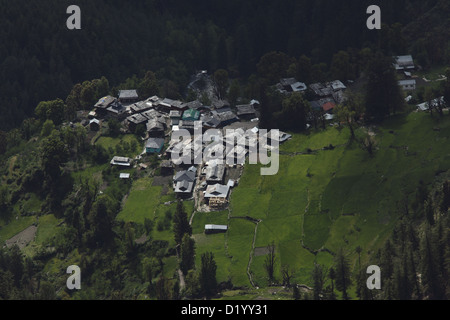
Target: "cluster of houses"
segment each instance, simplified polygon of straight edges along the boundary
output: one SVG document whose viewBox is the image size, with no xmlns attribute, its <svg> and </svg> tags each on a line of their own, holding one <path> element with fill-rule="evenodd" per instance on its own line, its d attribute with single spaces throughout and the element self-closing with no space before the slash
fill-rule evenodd
<svg viewBox="0 0 450 320">
<path fill-rule="evenodd" d="M 173 175 L 173 190 L 178 198 L 192 198 L 195 190 L 200 190 L 202 201 L 212 209 L 220 209 L 227 205 L 231 189 L 235 186 L 236 180 L 232 179 L 226 180 L 227 165 L 215 163 L 204 163 L 200 161 L 201 165 L 183 165 L 175 166 L 171 160 L 175 145 L 180 142 L 172 138 L 173 133 L 184 128 L 194 134 L 194 123 L 200 120 L 202 124 L 202 130 L 215 129 L 221 130 L 232 125 L 237 128 L 258 130 L 259 101 L 253 100 L 247 104 L 238 105 L 232 108 L 226 100 L 216 101 L 209 106 L 205 106 L 197 100 L 186 103 L 181 101 L 153 96 L 142 101 L 135 90 L 121 90 L 117 98 L 108 95 L 98 100 L 90 114 L 91 122 L 100 125 L 100 120 L 116 119 L 121 122 L 128 132 L 135 132 L 140 127 L 145 133 L 145 148 L 142 154 L 156 154 L 162 159 L 160 168 L 162 175 Z M 110 161 L 111 165 L 127 168 L 133 166 L 133 159 L 117 156 Z M 235 148 L 232 156 L 236 159 L 248 155 L 248 148 Z M 200 144 L 203 151 L 209 143 L 194 139 L 193 143 Z M 200 163 L 193 159 L 194 155 L 192 151 L 192 163 Z M 187 145 L 191 151 L 191 146 Z"/>
<path fill-rule="evenodd" d="M 337 104 L 339 104 L 345 101 L 345 91 L 347 88 L 341 80 L 337 80 L 325 83 L 315 83 L 308 85 L 298 81 L 294 78 L 285 78 L 280 80 L 280 82 L 275 85 L 276 90 L 283 94 L 289 94 L 295 92 L 306 92 L 309 88 L 311 93 L 313 94 L 314 99 L 310 100 L 309 102 L 313 112 L 319 112 L 323 113 L 326 120 L 331 120 L 334 118 L 333 111 Z"/>
<path fill-rule="evenodd" d="M 412 55 L 404 55 L 402 56 L 397 56 L 393 57 L 395 62 L 394 61 L 394 66 L 397 72 L 401 78 L 398 82 L 399 86 L 405 91 L 414 91 L 416 88 L 416 80 L 412 78 L 412 71 L 416 69 Z"/>
<path fill-rule="evenodd" d="M 275 85 L 275 89 L 282 94 L 290 94 L 294 92 L 305 92 L 309 89 L 314 98 L 309 101 L 311 107 L 313 112 L 319 112 L 323 114 L 325 120 L 333 120 L 334 118 L 333 111 L 336 105 L 343 103 L 346 99 L 345 92 L 347 88 L 342 81 L 338 80 L 325 83 L 313 83 L 308 85 L 293 78 L 283 78 Z M 416 81 L 413 77 L 412 72 L 416 68 L 412 55 L 394 56 L 394 61 L 393 65 L 397 71 L 400 79 L 398 82 L 399 86 L 405 91 L 412 91 L 416 89 Z"/>
</svg>

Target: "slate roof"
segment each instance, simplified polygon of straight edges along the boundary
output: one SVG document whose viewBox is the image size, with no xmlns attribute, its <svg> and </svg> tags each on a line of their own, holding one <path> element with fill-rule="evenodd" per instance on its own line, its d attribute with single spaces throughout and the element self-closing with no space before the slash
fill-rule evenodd
<svg viewBox="0 0 450 320">
<path fill-rule="evenodd" d="M 149 138 L 146 143 L 145 147 L 151 149 L 159 149 L 164 145 L 164 141 L 166 141 L 162 138 Z"/>
<path fill-rule="evenodd" d="M 131 159 L 126 157 L 114 156 L 110 163 L 112 165 L 128 166 L 131 166 Z"/>
<path fill-rule="evenodd" d="M 132 115 L 128 117 L 127 116 L 127 121 L 131 123 L 136 124 L 136 125 L 144 123 L 148 121 L 148 118 L 143 115 L 144 114 L 136 114 Z"/>
<path fill-rule="evenodd" d="M 107 96 L 100 98 L 94 107 L 96 108 L 105 109 L 109 107 L 115 100 L 116 102 L 116 98 L 115 98 L 111 96 Z"/>
<path fill-rule="evenodd" d="M 396 61 L 395 61 L 394 65 L 397 70 L 412 69 L 416 68 L 415 67 L 413 59 L 414 58 L 410 55 L 404 55 L 402 56 L 398 56 L 394 57 Z"/>
<path fill-rule="evenodd" d="M 211 185 L 207 187 L 204 197 L 205 198 L 227 198 L 228 196 L 230 187 L 226 185 L 216 184 L 215 185 Z"/>
<path fill-rule="evenodd" d="M 177 172 L 173 178 L 174 182 L 185 181 L 183 180 L 193 182 L 195 179 L 195 172 L 187 170 L 183 171 L 181 171 Z"/>
<path fill-rule="evenodd" d="M 209 181 L 213 182 L 216 181 L 222 181 L 224 176 L 225 170 L 225 166 L 220 164 L 214 164 L 216 165 L 211 165 L 207 167 L 206 172 L 206 180 Z"/>
<path fill-rule="evenodd" d="M 164 131 L 164 123 L 157 118 L 152 118 L 154 119 L 150 119 L 147 123 L 147 131 L 152 132 L 157 132 Z"/>
<path fill-rule="evenodd" d="M 137 99 L 139 98 L 136 90 L 120 90 L 119 93 L 119 99 Z"/>
<path fill-rule="evenodd" d="M 254 105 L 239 105 L 235 107 L 237 108 L 237 114 L 238 116 L 247 115 L 255 114 L 256 112 L 254 107 L 252 106 Z"/>
</svg>

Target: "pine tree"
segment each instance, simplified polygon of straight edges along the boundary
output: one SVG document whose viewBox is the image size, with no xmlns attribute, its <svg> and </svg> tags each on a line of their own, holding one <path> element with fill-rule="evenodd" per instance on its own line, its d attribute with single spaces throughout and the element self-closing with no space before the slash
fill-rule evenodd
<svg viewBox="0 0 450 320">
<path fill-rule="evenodd" d="M 316 300 L 321 300 L 323 297 L 323 293 L 326 275 L 327 272 L 325 271 L 323 266 L 319 264 L 314 263 L 314 266 L 312 271 L 311 276 L 313 283 L 313 299 Z"/>
<path fill-rule="evenodd" d="M 268 253 L 266 257 L 264 262 L 264 266 L 266 270 L 268 276 L 269 282 L 273 282 L 274 278 L 274 268 L 276 259 L 275 250 L 275 245 L 273 241 L 272 244 L 267 246 Z"/>
<path fill-rule="evenodd" d="M 183 203 L 180 201 L 178 201 L 176 210 L 173 220 L 174 218 L 174 228 L 173 226 L 174 231 L 175 241 L 177 245 L 180 245 L 185 234 L 192 235 L 192 229 L 189 223 L 186 212 L 185 212 Z"/>
<path fill-rule="evenodd" d="M 296 300 L 300 300 L 301 297 L 300 292 L 297 285 L 296 284 L 293 288 L 293 299 Z"/>
<path fill-rule="evenodd" d="M 199 279 L 201 291 L 206 298 L 210 298 L 216 293 L 217 289 L 217 285 L 216 274 L 217 266 L 212 252 L 207 252 L 201 255 L 201 267 Z"/>
<path fill-rule="evenodd" d="M 187 234 L 185 234 L 182 239 L 181 246 L 181 255 L 180 268 L 184 275 L 187 275 L 188 271 L 194 268 L 195 264 L 195 241 Z"/>
<path fill-rule="evenodd" d="M 347 292 L 352 283 L 351 276 L 350 264 L 347 256 L 343 248 L 340 248 L 336 254 L 334 258 L 334 263 L 336 274 L 336 288 L 342 292 L 343 298 L 345 300 L 351 299 L 350 298 Z"/>
<path fill-rule="evenodd" d="M 336 273 L 335 269 L 332 266 L 329 270 L 328 274 L 328 278 L 331 280 L 331 284 L 329 300 L 334 300 L 336 299 L 336 295 L 334 289 L 335 285 Z"/>
<path fill-rule="evenodd" d="M 170 293 L 169 285 L 169 281 L 163 274 L 156 283 L 156 288 L 155 288 L 158 301 L 159 300 L 169 300 L 171 296 Z"/>
<path fill-rule="evenodd" d="M 425 232 L 422 242 L 422 251 L 421 272 L 422 276 L 421 278 L 425 297 L 431 300 L 437 300 L 442 299 L 444 295 L 443 292 L 441 275 L 438 268 L 436 259 L 435 250 L 434 244 L 432 242 L 430 229 L 428 228 Z"/>
<path fill-rule="evenodd" d="M 448 180 L 444 182 L 443 187 L 442 194 L 443 192 L 443 197 L 440 208 L 442 213 L 447 213 L 447 212 L 450 207 L 450 184 Z"/>
<path fill-rule="evenodd" d="M 378 53 L 372 59 L 369 64 L 368 71 L 368 81 L 366 91 L 366 101 L 367 115 L 375 120 L 380 120 L 391 113 L 395 113 L 401 110 L 404 104 L 403 95 L 398 84 L 394 67 L 391 58 Z"/>
<path fill-rule="evenodd" d="M 373 295 L 372 291 L 367 288 L 367 275 L 365 271 L 366 270 L 361 269 L 360 270 L 357 276 L 356 292 L 357 296 L 360 300 L 373 300 Z"/>
<path fill-rule="evenodd" d="M 431 198 L 430 200 L 429 198 L 425 203 L 425 215 L 428 223 L 432 226 L 435 224 L 434 213 L 434 211 Z"/>
</svg>

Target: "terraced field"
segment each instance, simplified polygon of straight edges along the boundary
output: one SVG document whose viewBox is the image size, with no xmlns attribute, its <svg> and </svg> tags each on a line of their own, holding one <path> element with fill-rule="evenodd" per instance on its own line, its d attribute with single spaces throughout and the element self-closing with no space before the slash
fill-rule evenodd
<svg viewBox="0 0 450 320">
<path fill-rule="evenodd" d="M 356 143 L 346 145 L 350 136 L 347 129 L 331 128 L 324 132 L 310 135 L 298 135 L 281 147 L 280 170 L 276 176 L 260 176 L 259 165 L 247 165 L 238 187 L 232 191 L 229 213 L 209 213 L 206 219 L 203 213 L 197 213 L 193 222 L 198 252 L 213 251 L 218 260 L 218 281 L 231 280 L 236 287 L 267 286 L 267 276 L 264 269 L 265 254 L 255 255 L 255 248 L 264 248 L 273 241 L 276 248 L 276 280 L 281 281 L 281 267 L 285 265 L 294 270 L 294 282 L 308 285 L 314 261 L 330 267 L 332 263 L 332 253 L 342 246 L 350 253 L 353 265 L 357 263 L 356 246 L 363 248 L 361 255 L 362 263 L 370 262 L 370 254 L 376 251 L 390 234 L 393 225 L 399 216 L 402 201 L 413 198 L 420 180 L 430 184 L 436 174 L 450 169 L 450 148 L 448 142 L 450 135 L 450 119 L 446 117 L 439 122 L 428 114 L 414 113 L 399 115 L 387 121 L 380 127 L 374 128 L 377 150 L 373 158 Z M 202 234 L 204 222 L 223 224 L 227 216 L 229 229 L 227 234 L 206 236 Z M 256 223 L 238 218 L 247 216 L 260 221 Z M 331 144 L 336 147 L 329 150 L 321 150 Z M 307 149 L 313 150 L 312 154 L 304 154 Z"/>
</svg>

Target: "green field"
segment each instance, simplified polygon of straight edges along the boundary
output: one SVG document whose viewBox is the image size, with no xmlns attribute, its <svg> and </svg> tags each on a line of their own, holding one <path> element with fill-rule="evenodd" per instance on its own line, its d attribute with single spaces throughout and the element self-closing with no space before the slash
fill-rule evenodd
<svg viewBox="0 0 450 320">
<path fill-rule="evenodd" d="M 103 147 L 107 150 L 111 148 L 115 150 L 117 146 L 123 146 L 125 142 L 131 147 L 123 151 L 120 156 L 130 157 L 134 157 L 138 154 L 143 153 L 143 144 L 141 140 L 140 142 L 135 135 L 127 134 L 122 136 L 115 138 L 107 136 L 101 136 L 96 142 L 97 145 L 101 145 Z M 135 145 L 135 148 L 132 148 L 131 145 L 134 141 Z"/>
<path fill-rule="evenodd" d="M 318 150 L 331 144 L 337 147 L 331 150 L 321 150 L 309 155 L 280 155 L 280 172 L 275 176 L 260 176 L 260 165 L 247 165 L 238 187 L 233 190 L 230 201 L 230 218 L 249 216 L 261 220 L 255 233 L 255 223 L 241 219 L 228 219 L 229 231 L 224 235 L 204 235 L 200 225 L 207 223 L 223 224 L 228 214 L 221 213 L 197 214 L 194 219 L 194 231 L 197 242 L 197 252 L 212 251 L 218 259 L 218 280 L 230 279 L 236 287 L 251 287 L 247 271 L 251 255 L 253 259 L 249 269 L 256 286 L 264 286 L 268 283 L 264 267 L 265 255 L 254 255 L 253 240 L 255 235 L 255 248 L 264 248 L 274 241 L 277 255 L 275 279 L 281 281 L 280 268 L 284 265 L 294 270 L 294 282 L 308 284 L 314 261 L 330 267 L 333 257 L 328 251 L 334 252 L 342 247 L 351 254 L 351 261 L 354 266 L 357 260 L 356 247 L 360 245 L 363 249 L 361 256 L 362 262 L 370 263 L 368 253 L 374 252 L 383 245 L 399 216 L 397 203 L 407 196 L 412 199 L 420 180 L 430 184 L 436 174 L 450 169 L 450 148 L 447 140 L 450 135 L 450 119 L 446 117 L 439 122 L 423 112 L 393 117 L 376 130 L 377 151 L 372 158 L 355 143 L 346 146 L 349 136 L 348 130 L 331 128 L 323 132 L 309 135 L 294 135 L 293 139 L 282 146 L 280 150 L 289 153 L 303 152 L 308 149 Z M 437 127 L 441 130 L 432 130 Z"/>
<path fill-rule="evenodd" d="M 372 157 L 355 142 L 348 144 L 350 134 L 348 129 L 331 127 L 324 131 L 308 134 L 294 134 L 293 139 L 281 146 L 279 174 L 272 176 L 260 176 L 261 165 L 246 165 L 238 185 L 231 192 L 229 209 L 217 212 L 194 212 L 194 201 L 183 201 L 189 219 L 194 214 L 192 221 L 193 237 L 196 243 L 196 264 L 199 271 L 202 253 L 213 252 L 217 267 L 217 279 L 218 283 L 230 281 L 237 290 L 224 294 L 224 299 L 230 299 L 270 297 L 267 275 L 264 266 L 268 244 L 275 243 L 275 282 L 282 283 L 281 269 L 286 266 L 294 273 L 291 282 L 311 286 L 311 272 L 315 262 L 330 267 L 334 261 L 332 253 L 343 247 L 350 255 L 352 266 L 356 266 L 358 258 L 355 249 L 358 245 L 363 249 L 361 256 L 362 264 L 371 263 L 370 257 L 384 244 L 399 216 L 399 203 L 406 198 L 413 199 L 420 180 L 429 185 L 437 174 L 450 169 L 450 116 L 435 120 L 428 114 L 415 112 L 392 117 L 374 130 L 377 150 Z M 131 186 L 116 220 L 141 224 L 147 219 L 153 220 L 154 226 L 151 236 L 153 240 L 167 241 L 169 248 L 174 248 L 173 219 L 176 208 L 175 196 L 169 182 L 158 177 L 142 175 L 130 180 Z M 25 212 L 38 212 L 42 202 L 36 195 L 30 194 L 14 206 L 14 218 L 8 223 L 0 221 L 0 241 L 5 241 L 34 223 L 38 226 L 36 237 L 24 250 L 25 254 L 31 256 L 40 249 L 48 245 L 61 221 L 50 215 L 41 216 L 38 221 L 34 215 L 20 216 Z M 72 173 L 74 181 L 93 177 L 109 184 L 105 191 L 123 188 L 122 181 L 114 182 L 119 172 L 107 164 L 94 166 Z M 177 258 L 173 254 L 163 257 L 163 272 L 170 279 L 176 278 Z M 204 234 L 204 224 L 227 224 L 227 233 L 209 235 Z M 64 262 L 54 258 L 45 267 L 52 275 Z M 100 138 L 99 144 L 115 143 L 108 138 Z M 69 259 L 79 259 L 78 254 L 74 253 Z"/>
</svg>

